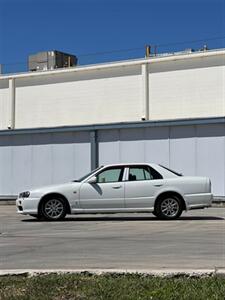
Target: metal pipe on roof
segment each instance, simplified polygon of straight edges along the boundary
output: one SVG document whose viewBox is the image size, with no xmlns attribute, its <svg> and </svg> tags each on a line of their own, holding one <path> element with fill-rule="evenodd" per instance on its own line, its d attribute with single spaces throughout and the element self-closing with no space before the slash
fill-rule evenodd
<svg viewBox="0 0 225 300">
<path fill-rule="evenodd" d="M 150 57 L 151 51 L 151 46 L 150 45 L 146 45 L 145 48 L 145 57 L 148 58 Z"/>
</svg>

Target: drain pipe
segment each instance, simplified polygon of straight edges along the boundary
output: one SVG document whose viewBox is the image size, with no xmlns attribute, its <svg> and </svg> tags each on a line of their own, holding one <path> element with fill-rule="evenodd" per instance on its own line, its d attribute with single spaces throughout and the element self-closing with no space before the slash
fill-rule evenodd
<svg viewBox="0 0 225 300">
<path fill-rule="evenodd" d="M 143 97 L 142 95 L 143 101 L 142 101 L 143 103 L 142 115 L 141 119 L 142 121 L 149 120 L 149 77 L 148 68 L 148 64 L 147 62 L 143 64 L 142 65 L 142 85 Z"/>
<path fill-rule="evenodd" d="M 91 158 L 90 156 L 91 162 L 91 170 L 93 170 L 98 167 L 98 162 L 99 164 L 98 159 L 99 156 L 98 151 L 98 145 L 97 130 L 92 130 L 94 131 L 90 131 L 90 136 Z"/>
<path fill-rule="evenodd" d="M 15 80 L 14 78 L 10 78 L 9 81 L 9 96 L 11 109 L 10 112 L 10 122 L 8 126 L 8 129 L 15 129 L 15 93 L 16 95 L 15 90 Z"/>
</svg>

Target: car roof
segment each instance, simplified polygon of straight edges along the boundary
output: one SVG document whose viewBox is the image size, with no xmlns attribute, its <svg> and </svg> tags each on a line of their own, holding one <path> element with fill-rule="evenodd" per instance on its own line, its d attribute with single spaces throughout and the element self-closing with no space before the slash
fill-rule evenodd
<svg viewBox="0 0 225 300">
<path fill-rule="evenodd" d="M 134 162 L 136 163 L 125 163 L 109 164 L 102 166 L 101 165 L 101 169 L 110 167 L 125 166 L 123 167 L 136 166 L 149 166 L 156 170 L 158 172 L 164 177 L 162 178 L 170 178 L 177 177 L 177 175 L 165 168 L 158 164 L 154 163 L 147 163 L 143 162 L 138 163 Z"/>
<path fill-rule="evenodd" d="M 108 167 L 123 166 L 136 166 L 143 165 L 154 166 L 158 166 L 158 164 L 152 163 L 141 162 L 139 163 L 125 163 L 109 164 L 101 166 L 103 167 Z"/>
</svg>

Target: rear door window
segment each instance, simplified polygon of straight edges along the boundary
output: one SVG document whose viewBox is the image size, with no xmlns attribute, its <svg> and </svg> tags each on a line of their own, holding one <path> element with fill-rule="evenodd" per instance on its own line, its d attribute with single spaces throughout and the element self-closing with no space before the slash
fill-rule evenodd
<svg viewBox="0 0 225 300">
<path fill-rule="evenodd" d="M 163 177 L 155 170 L 149 166 L 133 166 L 129 168 L 129 174 L 128 181 L 136 181 L 147 180 L 162 179 Z"/>
</svg>

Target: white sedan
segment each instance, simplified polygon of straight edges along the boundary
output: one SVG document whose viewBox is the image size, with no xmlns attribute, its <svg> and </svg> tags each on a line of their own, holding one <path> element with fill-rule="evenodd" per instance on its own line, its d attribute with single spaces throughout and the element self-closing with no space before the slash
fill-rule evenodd
<svg viewBox="0 0 225 300">
<path fill-rule="evenodd" d="M 114 213 L 147 212 L 152 213 L 160 219 L 165 219 L 169 220 L 178 218 L 184 210 L 197 209 L 210 207 L 212 202 L 211 183 L 209 178 L 203 177 L 186 177 L 160 165 L 142 163 L 144 164 L 120 164 L 103 166 L 95 170 L 78 180 L 63 184 L 43 187 L 33 190 L 20 193 L 16 202 L 18 213 L 31 215 L 40 219 L 51 220 L 62 220 L 67 214 Z"/>
</svg>

